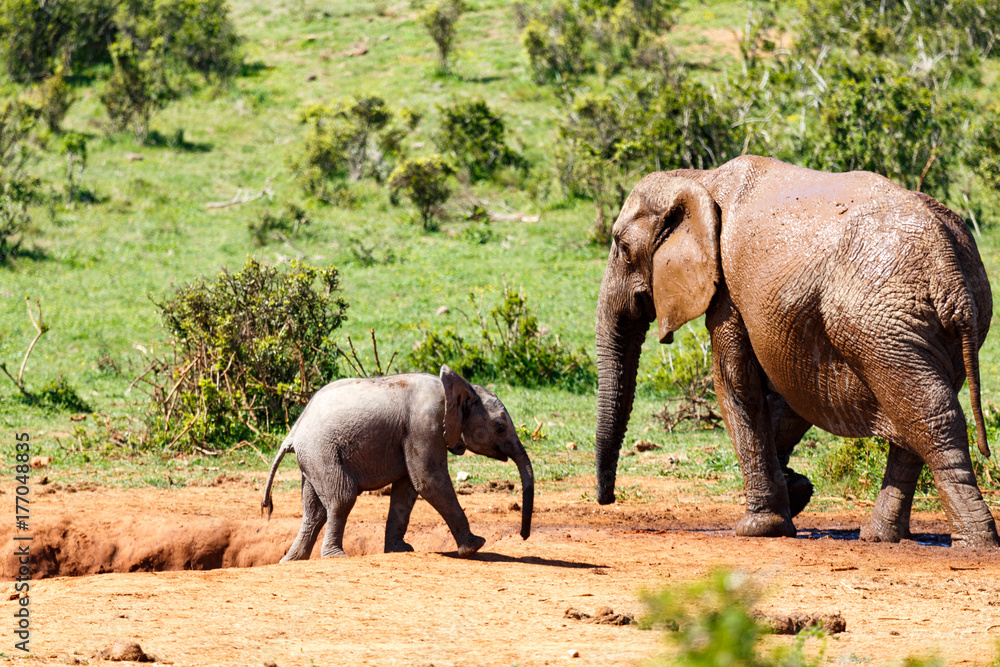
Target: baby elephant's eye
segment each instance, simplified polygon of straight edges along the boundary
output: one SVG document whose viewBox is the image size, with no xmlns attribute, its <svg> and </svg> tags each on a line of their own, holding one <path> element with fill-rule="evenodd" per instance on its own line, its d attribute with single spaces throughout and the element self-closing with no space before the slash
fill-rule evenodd
<svg viewBox="0 0 1000 667">
<path fill-rule="evenodd" d="M 499 422 L 495 424 L 494 430 L 496 434 L 503 434 L 507 429 L 507 425 L 503 422 Z"/>
</svg>

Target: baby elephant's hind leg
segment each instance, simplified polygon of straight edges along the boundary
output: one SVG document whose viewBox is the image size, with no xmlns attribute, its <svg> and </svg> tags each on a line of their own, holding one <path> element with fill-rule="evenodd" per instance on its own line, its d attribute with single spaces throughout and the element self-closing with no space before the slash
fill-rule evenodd
<svg viewBox="0 0 1000 667">
<path fill-rule="evenodd" d="M 343 537 L 347 519 L 355 504 L 359 491 L 356 482 L 347 474 L 341 470 L 333 471 L 319 483 L 317 491 L 327 508 L 327 519 L 325 535 L 321 550 L 321 557 L 347 557 L 343 549 Z"/>
<path fill-rule="evenodd" d="M 413 547 L 405 542 L 404 538 L 410 519 L 410 515 L 417 498 L 418 494 L 409 477 L 405 476 L 393 483 L 391 492 L 389 513 L 385 533 L 385 553 L 398 552 L 413 552 Z"/>
<path fill-rule="evenodd" d="M 327 515 L 326 510 L 315 490 L 308 480 L 303 476 L 302 487 L 303 518 L 299 532 L 288 552 L 281 560 L 282 562 L 308 559 Z"/>
<path fill-rule="evenodd" d="M 860 530 L 860 539 L 865 541 L 894 543 L 910 537 L 909 529 L 911 508 L 917 482 L 924 463 L 921 458 L 894 443 L 890 443 L 886 468 L 881 490 L 877 498 L 871 518 Z"/>
</svg>

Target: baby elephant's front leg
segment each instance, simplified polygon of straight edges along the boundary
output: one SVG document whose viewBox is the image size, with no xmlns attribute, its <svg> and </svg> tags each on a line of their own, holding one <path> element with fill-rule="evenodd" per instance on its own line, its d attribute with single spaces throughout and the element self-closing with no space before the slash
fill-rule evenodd
<svg viewBox="0 0 1000 667">
<path fill-rule="evenodd" d="M 418 493 L 428 501 L 444 518 L 457 543 L 459 556 L 465 558 L 477 552 L 486 543 L 483 538 L 472 534 L 467 518 L 459 503 L 448 472 L 446 459 L 442 454 L 441 461 L 426 466 L 422 465 L 416 470 L 411 470 L 411 480 Z"/>
</svg>

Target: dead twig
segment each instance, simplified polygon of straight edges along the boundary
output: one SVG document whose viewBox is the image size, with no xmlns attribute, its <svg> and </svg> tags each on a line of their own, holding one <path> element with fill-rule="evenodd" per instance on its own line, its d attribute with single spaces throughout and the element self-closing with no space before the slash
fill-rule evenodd
<svg viewBox="0 0 1000 667">
<path fill-rule="evenodd" d="M 239 443 L 230 449 L 229 449 L 227 453 L 231 453 L 245 446 L 249 446 L 256 454 L 265 464 L 272 462 L 268 459 L 249 441 L 244 440 Z"/>
<path fill-rule="evenodd" d="M 253 195 L 244 192 L 242 188 L 238 189 L 236 193 L 232 199 L 222 202 L 211 202 L 206 204 L 206 208 L 213 209 L 219 209 L 251 202 L 266 197 L 269 199 L 273 196 L 273 192 L 270 186 L 271 180 L 269 176 L 264 186 L 259 192 Z"/>
<path fill-rule="evenodd" d="M 36 304 L 38 311 L 37 322 L 32 312 L 29 297 L 25 297 L 26 305 L 29 319 L 35 328 L 37 333 L 29 345 L 22 360 L 17 377 L 15 379 L 8 370 L 5 363 L 0 363 L 0 368 L 12 381 L 21 393 L 26 397 L 30 399 L 35 397 L 30 392 L 25 389 L 23 377 L 24 371 L 28 360 L 35 346 L 39 340 L 49 329 L 48 325 L 44 325 L 40 300 L 36 298 Z"/>
<path fill-rule="evenodd" d="M 932 152 L 920 176 L 918 183 L 917 191 L 922 191 L 922 185 L 927 174 L 937 157 L 936 153 Z"/>
</svg>

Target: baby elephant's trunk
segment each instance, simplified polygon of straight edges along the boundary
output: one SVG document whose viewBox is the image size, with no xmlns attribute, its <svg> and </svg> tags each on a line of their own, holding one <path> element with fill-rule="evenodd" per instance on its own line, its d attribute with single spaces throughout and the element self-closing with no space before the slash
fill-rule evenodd
<svg viewBox="0 0 1000 667">
<path fill-rule="evenodd" d="M 523 539 L 527 539 L 530 535 L 533 508 L 534 490 L 534 477 L 531 463 L 522 446 L 520 452 L 513 457 L 513 459 L 518 468 L 520 474 L 522 489 L 522 516 L 521 529 L 520 533 Z"/>
</svg>

